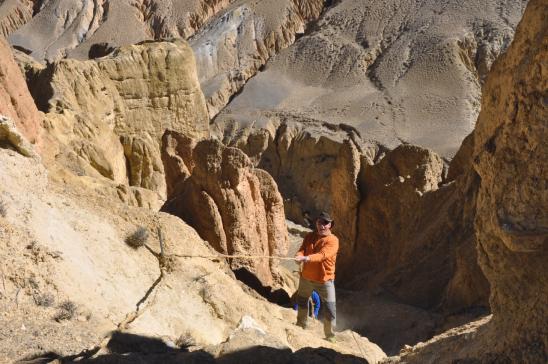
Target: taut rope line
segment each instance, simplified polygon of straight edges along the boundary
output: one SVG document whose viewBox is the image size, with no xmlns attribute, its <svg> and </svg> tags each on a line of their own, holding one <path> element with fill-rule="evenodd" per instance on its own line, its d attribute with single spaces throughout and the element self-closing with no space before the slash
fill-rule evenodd
<svg viewBox="0 0 548 364">
<path fill-rule="evenodd" d="M 203 258 L 207 259 L 226 258 L 250 259 L 268 259 L 291 260 L 296 260 L 292 257 L 271 256 L 251 255 L 230 255 L 226 254 L 204 255 L 193 255 L 189 254 L 185 255 L 177 254 L 169 254 L 167 255 L 182 258 Z"/>
</svg>

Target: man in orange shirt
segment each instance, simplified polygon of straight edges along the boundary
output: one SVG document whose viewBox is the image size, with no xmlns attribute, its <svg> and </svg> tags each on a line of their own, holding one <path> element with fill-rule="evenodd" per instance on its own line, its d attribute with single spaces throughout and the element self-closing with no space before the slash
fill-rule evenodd
<svg viewBox="0 0 548 364">
<path fill-rule="evenodd" d="M 331 229 L 334 223 L 333 219 L 326 212 L 322 212 L 316 220 L 316 230 L 306 235 L 300 248 L 295 257 L 296 262 L 303 262 L 303 267 L 297 292 L 298 313 L 297 318 L 297 325 L 306 328 L 308 315 L 307 314 L 307 302 L 313 290 L 318 292 L 324 304 L 323 316 L 324 330 L 327 341 L 335 342 L 335 336 L 333 331 L 336 321 L 336 300 L 334 280 L 335 276 L 335 268 L 336 258 L 339 246 L 338 238 L 332 234 Z"/>
</svg>

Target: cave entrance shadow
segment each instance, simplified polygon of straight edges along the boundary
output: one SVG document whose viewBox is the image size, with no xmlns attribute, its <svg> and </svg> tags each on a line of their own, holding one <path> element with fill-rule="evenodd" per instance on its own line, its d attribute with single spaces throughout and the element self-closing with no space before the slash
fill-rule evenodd
<svg viewBox="0 0 548 364">
<path fill-rule="evenodd" d="M 286 291 L 282 289 L 272 290 L 272 288 L 268 286 L 264 286 L 256 276 L 245 268 L 240 268 L 233 271 L 237 279 L 255 291 L 270 302 L 285 307 L 289 307 L 290 303 L 290 296 Z"/>
</svg>

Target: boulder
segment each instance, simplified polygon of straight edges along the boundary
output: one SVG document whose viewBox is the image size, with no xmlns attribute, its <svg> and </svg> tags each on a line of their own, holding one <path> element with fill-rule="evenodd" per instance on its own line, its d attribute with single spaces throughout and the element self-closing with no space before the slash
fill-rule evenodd
<svg viewBox="0 0 548 364">
<path fill-rule="evenodd" d="M 2 115 L 0 115 L 0 148 L 6 148 L 13 149 L 23 155 L 27 157 L 37 157 L 33 147 L 19 131 L 16 126 L 13 120 Z"/>
</svg>

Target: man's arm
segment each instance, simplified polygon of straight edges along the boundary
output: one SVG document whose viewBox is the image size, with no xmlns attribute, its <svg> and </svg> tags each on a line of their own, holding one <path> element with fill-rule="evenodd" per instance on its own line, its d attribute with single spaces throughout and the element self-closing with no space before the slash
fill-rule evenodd
<svg viewBox="0 0 548 364">
<path fill-rule="evenodd" d="M 322 247 L 318 253 L 312 254 L 307 257 L 309 262 L 321 262 L 336 255 L 339 247 L 339 243 L 338 238 L 334 236 L 330 236 L 327 240 L 323 247 Z"/>
<path fill-rule="evenodd" d="M 304 257 L 305 247 L 308 241 L 310 234 L 307 234 L 304 238 L 302 243 L 301 246 L 297 252 L 295 256 L 295 259 L 299 262 L 307 259 L 308 258 Z"/>
</svg>

